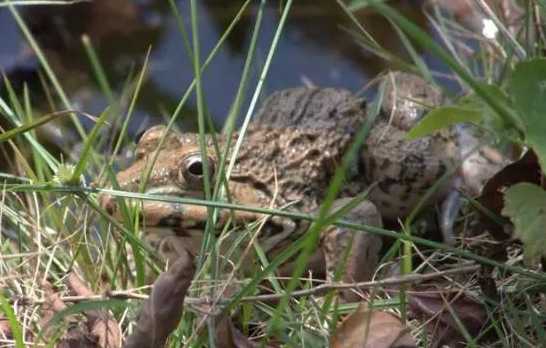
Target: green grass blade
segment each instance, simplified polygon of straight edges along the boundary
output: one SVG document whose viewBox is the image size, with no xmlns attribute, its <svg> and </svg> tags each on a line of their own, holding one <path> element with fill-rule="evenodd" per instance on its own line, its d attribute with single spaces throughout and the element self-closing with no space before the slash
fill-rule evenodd
<svg viewBox="0 0 546 348">
<path fill-rule="evenodd" d="M 216 177 L 216 181 L 213 194 L 213 199 L 223 195 L 220 189 L 224 188 L 229 199 L 228 185 L 226 183 L 226 177 L 225 173 L 226 165 L 226 160 L 231 148 L 232 136 L 237 118 L 239 114 L 246 90 L 246 86 L 250 77 L 250 71 L 255 52 L 258 39 L 264 11 L 265 3 L 261 2 L 257 12 L 256 19 L 249 47 L 236 96 L 230 108 L 230 111 L 223 127 L 223 133 L 225 136 L 226 141 L 224 146 L 224 150 L 220 157 L 219 164 Z M 237 156 L 235 152 L 233 156 Z"/>
<path fill-rule="evenodd" d="M 171 11 L 175 17 L 178 29 L 182 37 L 183 44 L 185 50 L 188 55 L 189 60 L 191 60 L 193 56 L 193 51 L 190 43 L 189 36 L 185 27 L 185 22 L 183 16 L 181 16 L 179 11 L 174 0 L 168 0 Z"/>
<path fill-rule="evenodd" d="M 81 153 L 80 158 L 69 181 L 69 182 L 74 184 L 79 183 L 79 180 L 84 171 L 87 167 L 90 159 L 93 153 L 93 147 L 100 130 L 105 123 L 110 114 L 108 107 L 100 116 L 97 120 L 95 125 L 92 130 L 86 138 L 83 149 Z"/>
<path fill-rule="evenodd" d="M 318 244 L 320 236 L 320 232 L 327 226 L 329 217 L 328 215 L 345 179 L 345 175 L 346 171 L 353 162 L 362 146 L 373 123 L 380 112 L 380 103 L 376 102 L 368 111 L 368 116 L 365 122 L 355 136 L 348 150 L 344 155 L 339 166 L 337 167 L 328 189 L 319 210 L 317 218 L 312 224 L 303 238 L 304 247 L 301 253 L 296 260 L 292 278 L 288 283 L 286 295 L 282 298 L 273 318 L 270 322 L 269 329 L 276 332 L 279 328 L 282 309 L 288 304 L 289 295 L 296 287 L 299 281 L 298 280 L 303 273 L 308 260 Z"/>
<path fill-rule="evenodd" d="M 425 49 L 429 51 L 445 63 L 465 82 L 471 87 L 474 92 L 487 103 L 506 124 L 510 125 L 520 132 L 523 132 L 524 128 L 517 116 L 500 101 L 495 98 L 482 84 L 474 79 L 469 73 L 466 68 L 462 66 L 448 53 L 440 46 L 434 42 L 432 38 L 424 32 L 416 25 L 403 16 L 397 11 L 392 8 L 377 1 L 369 1 L 369 4 L 384 16 L 393 21 L 421 46 Z"/>
<path fill-rule="evenodd" d="M 60 83 L 42 51 L 29 29 L 19 14 L 16 8 L 12 4 L 10 0 L 5 0 L 5 2 L 26 39 L 38 58 L 48 77 L 64 105 L 65 109 L 71 110 L 75 109 L 70 102 Z M 86 133 L 78 118 L 72 113 L 70 117 L 77 131 L 83 140 L 85 139 Z"/>
<path fill-rule="evenodd" d="M 206 201 L 212 199 L 211 177 L 209 160 L 207 148 L 206 128 L 207 124 L 207 119 L 201 76 L 200 44 L 197 8 L 196 0 L 190 0 L 191 24 L 192 31 L 193 65 L 196 85 L 195 90 L 196 90 L 197 116 L 199 136 L 198 140 L 201 158 L 203 173 L 203 189 Z M 207 206 L 207 219 L 204 232 L 204 236 L 199 259 L 198 265 L 202 266 L 204 256 L 208 253 L 212 264 L 211 275 L 212 279 L 216 279 L 217 251 L 215 247 L 215 235 L 213 217 L 214 210 Z M 215 347 L 215 321 L 213 316 L 207 320 L 209 336 L 208 342 L 210 347 Z"/>
<path fill-rule="evenodd" d="M 196 85 L 195 89 L 196 93 L 198 120 L 199 142 L 199 146 L 201 154 L 201 158 L 203 165 L 203 180 L 205 197 L 207 200 L 211 198 L 211 184 L 210 169 L 208 161 L 206 138 L 205 139 L 206 125 L 206 121 L 204 96 L 202 87 L 201 72 L 200 49 L 198 22 L 197 7 L 196 0 L 190 0 L 192 33 L 193 51 L 193 63 Z"/>
<path fill-rule="evenodd" d="M 24 133 L 23 135 L 25 138 L 42 158 L 48 165 L 51 170 L 53 171 L 57 170 L 59 164 L 57 160 L 52 156 L 49 153 L 30 133 Z M 16 117 L 14 113 L 8 106 L 6 102 L 0 97 L 0 111 L 4 113 L 10 120 L 13 124 L 17 126 L 21 125 L 21 123 Z"/>
<path fill-rule="evenodd" d="M 251 118 L 253 114 L 264 83 L 267 77 L 271 63 L 275 53 L 290 9 L 292 4 L 292 0 L 287 0 L 284 5 L 284 9 L 275 33 L 265 62 L 252 98 L 250 104 L 239 132 L 239 136 L 234 147 L 233 153 L 236 154 L 238 153 L 242 144 L 245 132 L 248 127 Z M 227 171 L 227 179 L 228 181 L 236 161 L 236 156 L 232 156 L 229 163 Z"/>
<path fill-rule="evenodd" d="M 120 131 L 118 139 L 116 143 L 112 152 L 112 156 L 109 162 L 109 165 L 112 166 L 116 156 L 121 148 L 124 136 L 126 134 L 129 123 L 134 111 L 145 77 L 148 70 L 150 54 L 151 54 L 151 47 L 148 48 L 143 64 L 137 79 L 135 89 L 132 96 L 129 106 Z"/>
<path fill-rule="evenodd" d="M 84 34 L 81 39 L 95 76 L 96 76 L 99 87 L 102 92 L 107 98 L 110 105 L 112 105 L 116 103 L 113 92 L 105 72 L 101 64 L 98 56 L 95 50 L 92 45 L 91 41 L 88 35 Z"/>
<path fill-rule="evenodd" d="M 5 0 L 0 3 L 0 7 L 17 6 L 29 6 L 46 5 L 50 5 L 63 6 L 70 5 L 87 2 L 89 2 L 92 0 L 12 0 L 14 1 L 9 0 Z"/>
<path fill-rule="evenodd" d="M 75 111 L 70 111 L 64 110 L 66 111 L 61 111 L 45 115 L 37 119 L 32 120 L 32 121 L 4 132 L 4 133 L 0 134 L 0 143 L 8 140 L 29 131 L 63 116 L 67 116 Z"/>
<path fill-rule="evenodd" d="M 20 348 L 24 348 L 25 346 L 22 333 L 21 326 L 18 321 L 12 307 L 4 296 L 1 290 L 0 292 L 0 307 L 2 311 L 8 320 L 9 325 L 11 330 L 11 333 L 15 341 L 15 347 Z"/>
<path fill-rule="evenodd" d="M 250 0 L 247 0 L 242 6 L 239 11 L 222 36 L 211 51 L 202 66 L 202 71 L 203 73 L 216 55 L 226 40 L 242 17 L 246 9 L 250 3 Z M 193 91 L 196 84 L 195 78 L 188 87 L 181 98 L 180 101 L 173 112 L 170 120 L 166 127 L 167 131 L 172 129 L 181 112 L 183 107 Z M 151 155 L 150 165 L 153 165 L 157 159 L 161 148 L 162 148 L 165 138 L 162 138 L 152 156 Z M 147 182 L 149 178 L 149 171 L 144 177 L 143 182 Z"/>
<path fill-rule="evenodd" d="M 9 100 L 11 103 L 11 105 L 14 110 L 14 116 L 18 117 L 17 118 L 17 121 L 21 121 L 22 123 L 23 114 L 24 116 L 24 111 L 22 105 L 13 88 L 10 81 L 9 80 L 6 75 L 3 75 L 4 79 L 4 84 L 8 93 Z"/>
<path fill-rule="evenodd" d="M 192 205 L 250 212 L 310 221 L 314 221 L 318 218 L 313 215 L 282 210 L 247 206 L 225 202 L 215 202 L 197 199 L 145 194 L 108 189 L 102 189 L 87 187 L 80 187 L 44 184 L 33 185 L 23 184 L 5 184 L 5 190 L 12 192 L 29 192 L 42 191 L 54 193 L 75 194 L 93 194 L 104 193 L 109 195 L 141 200 L 147 200 L 187 205 Z M 459 257 L 477 261 L 482 264 L 497 267 L 500 271 L 518 274 L 541 281 L 546 281 L 546 274 L 535 272 L 529 269 L 498 262 L 474 253 L 430 240 L 414 236 L 407 236 L 394 231 L 372 226 L 343 221 L 334 222 L 333 225 L 373 234 L 384 237 L 409 241 L 432 249 L 443 250 Z M 92 208 L 98 211 L 119 229 L 125 231 L 124 227 L 120 225 L 103 210 L 94 204 Z M 135 238 L 135 242 L 140 243 L 145 250 L 154 252 L 133 236 L 127 236 L 131 238 Z"/>
<path fill-rule="evenodd" d="M 407 133 L 406 138 L 412 140 L 432 134 L 433 132 L 441 129 L 445 129 L 453 125 L 466 122 L 479 125 L 479 124 L 482 119 L 482 114 L 481 110 L 475 108 L 462 106 L 445 106 L 443 107 L 435 108 L 428 113 Z"/>
</svg>

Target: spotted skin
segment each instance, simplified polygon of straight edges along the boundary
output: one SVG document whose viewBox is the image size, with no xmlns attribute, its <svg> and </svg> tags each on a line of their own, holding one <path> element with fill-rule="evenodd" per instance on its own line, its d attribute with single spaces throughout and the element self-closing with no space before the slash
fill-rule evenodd
<svg viewBox="0 0 546 348">
<path fill-rule="evenodd" d="M 227 183 L 229 196 L 233 202 L 250 206 L 283 208 L 308 213 L 315 213 L 323 200 L 335 172 L 360 128 L 367 122 L 366 102 L 343 89 L 325 88 L 294 88 L 273 93 L 264 103 L 246 132 L 243 144 L 236 158 L 234 169 Z M 440 101 L 440 94 L 424 81 L 404 73 L 387 76 L 386 98 L 383 112 L 373 125 L 357 159 L 350 165 L 339 199 L 348 199 L 372 186 L 369 196 L 370 202 L 364 201 L 349 218 L 355 222 L 382 226 L 382 219 L 403 218 L 412 210 L 425 193 L 458 159 L 455 140 L 448 130 L 414 141 L 405 140 L 406 131 L 426 112 L 422 105 L 437 105 Z M 203 198 L 203 184 L 196 163 L 205 156 L 199 151 L 198 134 L 169 132 L 162 125 L 150 129 L 141 138 L 137 147 L 135 162 L 116 176 L 121 190 L 136 191 L 141 187 L 143 175 L 161 138 L 165 138 L 164 144 L 152 169 L 145 188 L 146 193 L 196 198 Z M 145 202 L 142 211 L 146 231 L 154 229 L 170 229 L 172 235 L 186 238 L 190 230 L 196 236 L 195 230 L 203 226 L 207 217 L 206 208 L 157 202 Z M 367 236 L 363 241 L 347 229 L 330 229 L 322 236 L 322 247 L 330 273 L 347 245 L 360 245 L 357 249 L 352 248 L 350 262 L 352 270 L 345 279 L 365 280 L 371 273 L 367 270 L 364 277 L 356 273 L 371 259 L 370 250 L 377 252 L 381 242 L 380 238 Z M 260 241 L 271 254 L 280 246 L 289 244 L 307 230 L 308 224 L 286 218 L 271 217 L 260 234 Z M 233 216 L 235 222 L 245 223 L 262 219 L 264 215 L 255 213 L 222 211 L 218 222 L 219 228 Z M 218 158 L 211 138 L 207 137 L 207 158 L 213 172 L 219 167 Z M 115 200 L 110 197 L 102 197 L 101 202 L 112 215 L 120 216 Z M 435 201 L 445 195 L 450 183 L 449 177 L 429 202 Z M 217 136 L 219 147 L 223 153 L 228 143 L 228 138 Z M 234 144 L 239 135 L 236 131 L 230 143 Z M 406 88 L 403 94 L 397 86 Z M 192 242 L 193 247 L 200 242 Z"/>
</svg>

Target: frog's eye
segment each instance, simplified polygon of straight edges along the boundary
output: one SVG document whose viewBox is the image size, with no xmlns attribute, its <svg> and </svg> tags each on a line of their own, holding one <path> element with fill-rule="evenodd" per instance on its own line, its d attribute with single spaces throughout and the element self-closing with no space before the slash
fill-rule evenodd
<svg viewBox="0 0 546 348">
<path fill-rule="evenodd" d="M 202 160 L 202 156 L 199 154 L 194 154 L 187 157 L 184 161 L 183 167 L 181 169 L 181 173 L 185 180 L 189 183 L 201 183 L 204 173 L 204 164 Z M 214 173 L 214 168 L 213 163 L 211 159 L 209 159 L 208 162 L 209 173 L 212 174 Z"/>
</svg>

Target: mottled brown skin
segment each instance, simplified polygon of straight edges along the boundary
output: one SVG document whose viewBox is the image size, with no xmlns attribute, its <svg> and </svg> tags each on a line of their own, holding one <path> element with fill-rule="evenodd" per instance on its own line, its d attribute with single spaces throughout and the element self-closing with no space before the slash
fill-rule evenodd
<svg viewBox="0 0 546 348">
<path fill-rule="evenodd" d="M 366 116 L 360 100 L 355 98 L 347 91 L 332 89 L 314 89 L 296 88 L 275 94 L 267 100 L 253 123 L 248 128 L 233 171 L 229 181 L 230 192 L 235 202 L 265 207 L 270 205 L 274 195 L 276 198 L 276 207 L 297 201 L 295 208 L 300 211 L 309 212 L 317 208 L 333 173 L 350 143 L 354 134 L 363 123 Z M 197 135 L 189 133 L 181 134 L 172 133 L 168 135 L 148 181 L 146 190 L 163 187 L 168 187 L 185 197 L 203 197 L 202 180 L 194 177 L 187 171 L 188 161 L 201 158 Z M 140 140 L 136 152 L 136 159 L 132 166 L 119 173 L 117 177 L 120 188 L 131 191 L 137 190 L 140 183 L 141 175 L 147 162 L 165 131 L 164 126 L 157 126 L 147 131 Z M 274 105 L 279 99 L 295 108 L 299 106 L 289 98 L 296 100 L 308 99 L 299 115 L 309 122 L 312 117 L 326 118 L 319 127 L 309 127 L 305 124 L 297 124 L 295 119 L 292 126 L 280 122 L 268 111 L 272 109 L 279 110 Z M 217 168 L 217 158 L 210 139 L 207 139 L 209 162 L 213 168 Z M 223 152 L 227 140 L 217 135 L 220 146 Z M 347 124 L 344 129 L 335 126 L 341 120 Z M 230 144 L 234 145 L 239 133 L 235 133 Z M 274 116 L 284 114 L 284 110 Z"/>
<path fill-rule="evenodd" d="M 243 144 L 238 154 L 233 172 L 228 181 L 229 195 L 234 202 L 252 206 L 281 208 L 289 205 L 288 209 L 310 213 L 316 211 L 324 196 L 335 171 L 358 131 L 366 123 L 367 113 L 365 102 L 345 90 L 329 88 L 295 88 L 276 92 L 267 99 L 246 132 Z M 340 198 L 354 196 L 363 191 L 371 184 L 375 185 L 369 196 L 372 203 L 364 202 L 352 212 L 350 218 L 355 222 L 381 226 L 381 218 L 374 203 L 384 218 L 393 219 L 406 216 L 427 191 L 456 159 L 455 145 L 449 134 L 440 133 L 415 141 L 405 141 L 405 133 L 423 113 L 424 108 L 402 97 L 395 84 L 387 87 L 384 111 L 375 122 L 357 160 L 350 166 Z M 143 173 L 160 139 L 167 136 L 143 192 L 184 197 L 203 198 L 202 158 L 196 133 L 165 134 L 165 127 L 159 126 L 147 131 L 139 142 L 134 163 L 116 176 L 122 190 L 135 191 L 139 189 Z M 181 237 L 199 233 L 207 216 L 205 208 L 147 201 L 143 205 L 147 234 L 155 227 L 168 228 Z M 360 233 L 362 239 L 349 242 L 352 232 L 328 230 L 323 237 L 326 262 L 335 263 L 345 247 L 351 246 L 356 259 L 350 262 L 354 274 L 362 263 L 374 258 L 365 244 L 375 243 L 374 251 L 382 244 L 377 238 Z M 305 229 L 296 221 L 278 218 L 272 218 L 260 236 L 267 252 L 296 238 Z M 393 78 L 409 85 L 425 105 L 437 104 L 440 95 L 422 80 L 414 81 L 415 77 L 399 73 Z M 218 166 L 218 158 L 209 138 L 206 157 L 213 172 Z M 236 212 L 235 216 L 241 221 L 257 220 L 260 214 Z M 112 214 L 116 212 L 115 201 L 106 197 L 102 202 Z M 227 139 L 217 135 L 221 152 L 226 147 Z M 362 280 L 370 277 L 370 271 L 364 276 L 352 274 L 350 279 Z M 235 143 L 238 133 L 233 136 L 231 144 Z M 406 115 L 414 120 L 408 122 Z"/>
</svg>

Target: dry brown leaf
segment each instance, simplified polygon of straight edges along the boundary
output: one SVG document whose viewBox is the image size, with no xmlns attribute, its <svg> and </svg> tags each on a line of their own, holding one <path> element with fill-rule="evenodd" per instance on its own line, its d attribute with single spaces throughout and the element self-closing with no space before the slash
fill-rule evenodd
<svg viewBox="0 0 546 348">
<path fill-rule="evenodd" d="M 79 328 L 73 328 L 68 331 L 61 340 L 57 343 L 56 348 L 98 348 L 97 343 L 92 340 L 92 338 L 87 335 L 83 329 Z"/>
<path fill-rule="evenodd" d="M 68 317 L 64 320 L 68 322 L 68 329 L 56 343 L 56 348 L 117 348 L 121 347 L 121 332 L 117 323 L 109 312 L 104 310 L 90 310 L 83 313 L 86 317 L 86 321 L 79 320 L 74 317 Z M 42 286 L 46 298 L 42 307 L 42 315 L 41 322 L 44 328 L 44 335 L 46 342 L 50 335 L 54 334 L 48 324 L 51 321 L 55 314 L 67 308 L 67 305 L 61 300 L 60 296 L 49 282 L 45 281 Z M 80 296 L 93 296 L 94 294 L 76 274 L 72 273 L 67 279 L 68 286 L 73 294 Z"/>
<path fill-rule="evenodd" d="M 40 326 L 44 327 L 44 332 L 43 334 L 46 339 L 50 336 L 50 327 L 48 327 L 48 324 L 55 314 L 60 311 L 66 309 L 66 304 L 61 300 L 60 296 L 54 289 L 51 283 L 45 280 L 42 284 L 42 288 L 44 292 L 44 303 L 41 307 L 41 311 Z"/>
<path fill-rule="evenodd" d="M 108 311 L 102 310 L 89 310 L 84 312 L 87 319 L 87 330 L 89 331 L 84 334 L 88 335 L 95 343 L 97 348 L 117 348 L 121 347 L 122 337 L 121 331 L 117 322 Z M 78 296 L 89 297 L 95 295 L 93 291 L 88 288 L 82 279 L 78 277 L 75 273 L 71 273 L 67 279 L 67 284 L 71 291 Z"/>
<path fill-rule="evenodd" d="M 4 317 L 0 317 L 0 337 L 6 337 L 6 338 L 10 339 L 14 338 L 12 337 L 11 328 L 8 319 Z"/>
<path fill-rule="evenodd" d="M 250 348 L 257 347 L 257 345 L 253 343 L 239 330 L 235 327 L 230 317 L 228 316 L 223 316 L 218 322 L 216 328 L 216 346 L 220 348 Z"/>
<path fill-rule="evenodd" d="M 98 317 L 93 320 L 90 317 L 88 320 L 88 328 L 91 335 L 96 341 L 97 347 L 102 348 L 116 348 L 121 347 L 122 339 L 121 331 L 120 331 L 118 323 L 107 313 L 102 314 L 104 315 Z"/>
<path fill-rule="evenodd" d="M 528 182 L 540 185 L 544 182 L 542 173 L 536 156 L 533 151 L 528 151 L 522 158 L 504 168 L 487 181 L 478 200 L 483 206 L 498 217 L 504 223 L 501 225 L 497 223 L 487 215 L 482 213 L 480 217 L 481 224 L 486 227 L 493 237 L 498 240 L 505 240 L 512 235 L 505 227 L 511 225 L 509 219 L 502 216 L 501 212 L 504 206 L 504 189 L 520 182 Z"/>
<path fill-rule="evenodd" d="M 389 312 L 369 310 L 367 304 L 362 303 L 355 312 L 348 316 L 337 329 L 335 334 L 331 341 L 331 348 L 361 347 L 364 348 L 403 348 L 416 347 L 416 342 L 398 317 Z"/>
<path fill-rule="evenodd" d="M 51 320 L 56 313 L 66 308 L 66 304 L 62 301 L 59 294 L 55 292 L 53 286 L 47 281 L 42 282 L 42 288 L 44 292 L 44 303 L 41 308 L 42 308 L 42 313 L 40 321 L 43 327 Z"/>
<path fill-rule="evenodd" d="M 464 293 L 460 291 L 448 291 L 437 288 L 419 291 L 411 291 L 408 296 L 409 302 L 409 308 L 414 316 L 421 320 L 426 321 L 426 327 L 429 333 L 432 337 L 431 347 L 440 347 L 444 345 L 451 347 L 461 347 L 465 346 L 465 340 L 459 329 L 455 316 L 469 334 L 473 337 L 477 336 L 487 321 L 487 314 L 483 305 L 475 301 Z"/>
<path fill-rule="evenodd" d="M 186 293 L 191 283 L 195 269 L 193 263 L 193 259 L 189 252 L 185 250 L 181 250 L 178 258 L 167 271 L 161 274 L 154 283 L 151 294 L 149 299 L 144 302 L 142 310 L 139 316 L 137 325 L 133 333 L 127 340 L 124 346 L 126 348 L 159 348 L 164 346 L 170 333 L 177 327 L 183 313 L 183 306 Z"/>
</svg>

